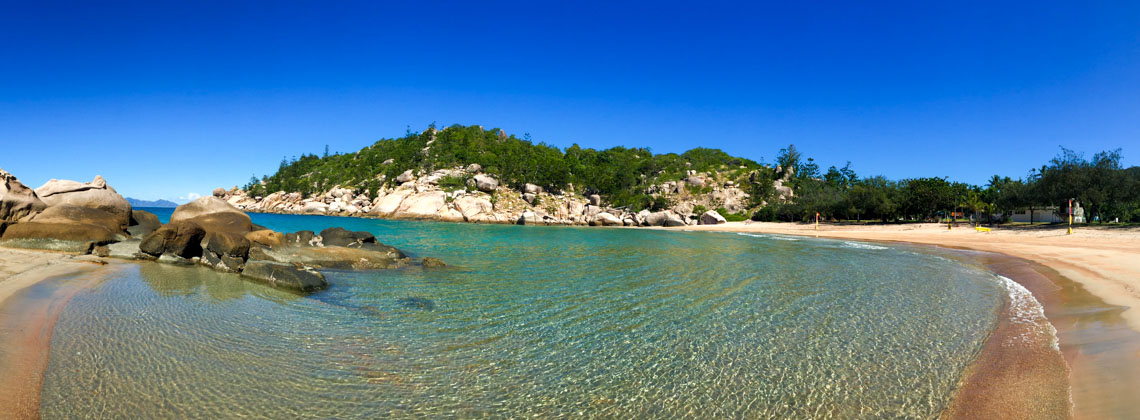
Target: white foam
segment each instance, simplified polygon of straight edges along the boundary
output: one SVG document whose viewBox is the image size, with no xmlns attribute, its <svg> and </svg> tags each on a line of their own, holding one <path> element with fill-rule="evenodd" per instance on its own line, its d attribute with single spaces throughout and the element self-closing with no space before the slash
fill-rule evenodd
<svg viewBox="0 0 1140 420">
<path fill-rule="evenodd" d="M 769 235 L 755 234 L 737 232 L 736 234 L 738 235 L 752 237 L 763 238 L 767 238 L 768 236 Z"/>
<path fill-rule="evenodd" d="M 1018 283 L 1006 277 L 997 275 L 1003 288 L 1007 290 L 1010 300 L 1010 306 L 1012 315 L 1011 322 L 1029 327 L 1029 331 L 1010 338 L 1009 344 L 1016 340 L 1027 343 L 1034 339 L 1033 332 L 1048 334 L 1050 338 L 1052 346 L 1056 351 L 1060 351 L 1056 330 L 1045 316 L 1043 306 L 1035 299 L 1030 291 Z"/>
<path fill-rule="evenodd" d="M 848 242 L 844 242 L 845 247 L 851 248 L 862 249 L 877 250 L 881 250 L 888 249 L 888 247 L 856 242 Z"/>
</svg>

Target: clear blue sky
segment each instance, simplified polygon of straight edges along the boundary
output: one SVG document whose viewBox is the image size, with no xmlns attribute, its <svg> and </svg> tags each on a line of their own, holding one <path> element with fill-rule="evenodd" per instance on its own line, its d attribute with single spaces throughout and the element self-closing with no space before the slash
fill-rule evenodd
<svg viewBox="0 0 1140 420">
<path fill-rule="evenodd" d="M 274 171 L 282 157 L 332 150 L 346 152 L 435 123 L 495 126 L 559 146 L 646 146 L 657 152 L 680 152 L 696 146 L 719 147 L 734 155 L 771 161 L 779 148 L 791 143 L 826 167 L 851 161 L 858 174 L 894 177 L 943 176 L 980 185 L 992 174 L 1021 177 L 1057 153 L 1059 144 L 1089 153 L 1123 147 L 1126 165 L 1140 164 L 1140 2 L 1082 2 L 897 2 L 866 6 L 861 2 L 785 2 L 738 4 L 705 2 L 622 4 L 618 2 L 398 2 L 86 2 L 6 1 L 0 18 L 0 165 L 34 187 L 52 178 L 87 180 L 100 173 L 124 195 L 147 199 L 188 197 Z"/>
</svg>

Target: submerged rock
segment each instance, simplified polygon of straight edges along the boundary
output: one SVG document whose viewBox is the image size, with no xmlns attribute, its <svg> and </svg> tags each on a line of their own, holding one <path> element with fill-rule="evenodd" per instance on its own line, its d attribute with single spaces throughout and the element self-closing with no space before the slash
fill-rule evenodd
<svg viewBox="0 0 1140 420">
<path fill-rule="evenodd" d="M 430 257 L 424 257 L 421 262 L 422 266 L 426 268 L 431 268 L 444 267 L 447 265 L 441 260 L 436 258 Z"/>
<path fill-rule="evenodd" d="M 323 274 L 303 266 L 299 267 L 293 264 L 264 261 L 247 261 L 240 276 L 264 282 L 274 287 L 280 287 L 302 292 L 310 292 L 327 288 L 328 284 Z"/>
<path fill-rule="evenodd" d="M 405 297 L 395 300 L 399 305 L 409 309 L 426 310 L 430 311 L 435 309 L 435 304 L 431 299 L 420 297 Z"/>
<path fill-rule="evenodd" d="M 362 231 L 351 231 L 338 227 L 333 227 L 321 231 L 322 244 L 326 246 L 361 247 L 364 243 L 377 243 L 375 236 L 368 232 Z"/>
</svg>

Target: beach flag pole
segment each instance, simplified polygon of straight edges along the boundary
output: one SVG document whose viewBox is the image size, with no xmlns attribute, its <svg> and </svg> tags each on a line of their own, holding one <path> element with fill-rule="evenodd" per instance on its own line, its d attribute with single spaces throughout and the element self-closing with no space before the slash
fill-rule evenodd
<svg viewBox="0 0 1140 420">
<path fill-rule="evenodd" d="M 1070 199 L 1068 203 L 1069 223 L 1067 234 L 1069 235 L 1073 234 L 1072 224 L 1073 222 L 1072 199 Z"/>
</svg>

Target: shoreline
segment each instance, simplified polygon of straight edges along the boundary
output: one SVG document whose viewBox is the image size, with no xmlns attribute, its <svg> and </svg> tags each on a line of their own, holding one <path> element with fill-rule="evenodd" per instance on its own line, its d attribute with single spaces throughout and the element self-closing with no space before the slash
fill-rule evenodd
<svg viewBox="0 0 1140 420">
<path fill-rule="evenodd" d="M 57 320 L 72 297 L 92 282 L 100 278 L 99 273 L 105 263 L 71 254 L 47 251 L 0 248 L 0 334 L 0 340 L 4 345 L 0 350 L 0 371 L 7 372 L 0 380 L 0 410 L 17 418 L 39 418 L 40 389 L 49 358 L 52 333 Z M 68 277 L 78 279 L 84 277 L 81 281 L 55 285 L 46 296 L 39 295 L 35 287 L 53 279 Z"/>
<path fill-rule="evenodd" d="M 694 231 L 789 235 L 889 243 L 903 243 L 983 253 L 966 259 L 973 259 L 995 274 L 1008 278 L 1028 289 L 1043 308 L 1045 316 L 1055 329 L 1061 355 L 1068 370 L 1069 418 L 1139 417 L 1140 411 L 1131 404 L 1132 394 L 1140 382 L 1140 314 L 1136 309 L 1140 303 L 1140 229 L 1109 229 L 1079 228 L 1071 236 L 1058 229 L 1027 230 L 997 229 L 990 233 L 980 233 L 968 226 L 947 230 L 945 224 L 852 226 L 820 224 L 818 231 L 810 224 L 747 222 L 731 222 L 726 224 L 690 226 L 678 230 Z M 979 412 L 1000 416 L 1004 413 L 1030 413 L 1036 408 L 1028 396 L 1012 402 L 998 397 L 1011 396 L 1009 388 L 995 387 L 989 383 L 997 380 L 1013 385 L 1029 380 L 1023 369 L 1036 369 L 999 344 L 1010 334 L 1008 313 L 1003 313 L 1007 321 L 997 326 L 976 361 L 967 371 L 950 407 L 943 415 L 950 417 L 976 417 Z M 1036 415 L 1049 418 L 1045 413 L 1038 411 Z M 986 391 L 1003 393 L 995 396 Z"/>
</svg>

